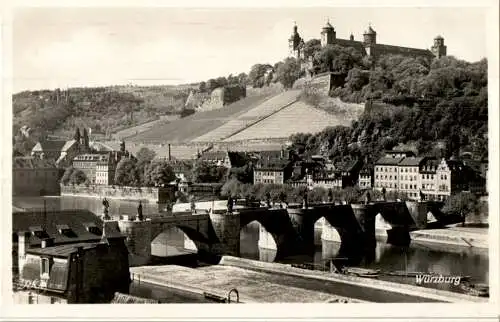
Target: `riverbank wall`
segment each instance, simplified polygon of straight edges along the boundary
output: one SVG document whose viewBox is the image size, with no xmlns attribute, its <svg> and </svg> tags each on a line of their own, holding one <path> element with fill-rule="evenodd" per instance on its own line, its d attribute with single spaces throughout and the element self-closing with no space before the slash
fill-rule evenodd
<svg viewBox="0 0 500 322">
<path fill-rule="evenodd" d="M 173 186 L 161 187 L 135 187 L 121 186 L 99 185 L 65 185 L 61 184 L 61 196 L 73 196 L 82 197 L 101 198 L 116 199 L 132 201 L 143 201 L 163 204 L 175 200 L 175 192 Z"/>
</svg>

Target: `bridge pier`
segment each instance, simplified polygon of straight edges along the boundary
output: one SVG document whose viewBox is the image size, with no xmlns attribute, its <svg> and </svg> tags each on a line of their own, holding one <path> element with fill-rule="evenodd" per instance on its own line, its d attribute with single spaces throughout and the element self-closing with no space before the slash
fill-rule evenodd
<svg viewBox="0 0 500 322">
<path fill-rule="evenodd" d="M 370 205 L 356 204 L 352 204 L 351 207 L 353 211 L 354 215 L 359 223 L 363 232 L 363 252 L 367 261 L 372 261 L 375 257 L 376 240 L 375 231 L 375 220 L 376 212 L 374 208 Z"/>
<path fill-rule="evenodd" d="M 127 247 L 129 251 L 129 260 L 130 266 L 140 266 L 148 264 L 151 259 L 151 220 L 130 220 L 127 216 L 118 221 L 118 226 L 121 233 L 127 236 L 126 241 Z"/>
<path fill-rule="evenodd" d="M 316 218 L 313 214 L 314 209 L 304 209 L 300 208 L 296 209 L 292 208 L 287 209 L 290 220 L 295 231 L 298 235 L 300 239 L 301 249 L 307 251 L 314 250 L 315 244 L 315 224 Z"/>
<path fill-rule="evenodd" d="M 224 213 L 220 214 L 211 212 L 209 215 L 215 234 L 219 242 L 215 244 L 212 244 L 210 252 L 214 255 L 221 255 L 240 256 L 240 218 L 239 214 L 232 214 Z"/>
</svg>

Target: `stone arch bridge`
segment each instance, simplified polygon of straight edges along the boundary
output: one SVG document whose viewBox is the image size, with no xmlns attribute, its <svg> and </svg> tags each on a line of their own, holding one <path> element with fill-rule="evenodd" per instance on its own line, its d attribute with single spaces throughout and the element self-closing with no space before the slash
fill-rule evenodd
<svg viewBox="0 0 500 322">
<path fill-rule="evenodd" d="M 182 213 L 150 219 L 142 220 L 123 218 L 118 223 L 121 232 L 127 236 L 127 244 L 129 249 L 131 266 L 147 264 L 151 257 L 151 242 L 161 233 L 171 227 L 176 227 L 183 231 L 199 252 L 217 256 L 227 255 L 240 256 L 240 230 L 253 221 L 261 223 L 261 231 L 274 241 L 278 258 L 299 254 L 311 250 L 314 246 L 314 225 L 320 218 L 324 218 L 325 222 L 323 229 L 334 229 L 341 238 L 341 247 L 348 251 L 374 251 L 376 243 L 375 235 L 377 227 L 376 220 L 379 215 L 385 226 L 380 228 L 387 230 L 388 242 L 394 244 L 410 242 L 410 231 L 426 228 L 430 225 L 441 226 L 455 222 L 459 222 L 459 218 L 444 216 L 439 210 L 443 204 L 437 202 L 425 201 L 427 202 L 379 202 L 367 204 L 356 204 L 346 205 L 324 204 L 311 205 L 307 209 L 301 208 L 276 209 L 263 207 L 239 209 L 233 213 L 223 212 L 216 212 L 205 214 Z M 433 219 L 431 223 L 428 219 L 430 214 Z"/>
</svg>

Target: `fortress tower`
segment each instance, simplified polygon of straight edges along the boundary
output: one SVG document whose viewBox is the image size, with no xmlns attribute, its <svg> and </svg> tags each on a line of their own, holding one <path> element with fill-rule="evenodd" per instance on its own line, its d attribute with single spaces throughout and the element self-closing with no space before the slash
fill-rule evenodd
<svg viewBox="0 0 500 322">
<path fill-rule="evenodd" d="M 444 45 L 444 38 L 439 35 L 434 38 L 434 44 L 431 48 L 431 52 L 434 54 L 435 58 L 440 58 L 447 55 L 447 46 Z"/>
<path fill-rule="evenodd" d="M 334 27 L 330 24 L 328 19 L 326 25 L 322 28 L 321 35 L 321 46 L 324 47 L 327 45 L 329 45 L 333 44 L 336 38 L 336 33 Z"/>
<path fill-rule="evenodd" d="M 376 33 L 371 26 L 372 25 L 369 25 L 368 30 L 364 32 L 363 37 L 363 44 L 365 48 L 367 56 L 371 56 L 372 54 L 372 50 L 376 44 Z"/>
</svg>

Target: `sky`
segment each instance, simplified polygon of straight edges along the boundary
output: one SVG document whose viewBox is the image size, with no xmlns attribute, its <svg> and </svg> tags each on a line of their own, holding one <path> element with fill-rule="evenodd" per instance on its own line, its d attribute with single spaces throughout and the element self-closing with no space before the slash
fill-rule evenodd
<svg viewBox="0 0 500 322">
<path fill-rule="evenodd" d="M 448 48 L 448 54 L 470 61 L 475 61 L 487 56 L 486 31 L 486 10 L 482 8 L 341 8 L 337 7 L 233 9 L 155 8 L 70 8 L 31 8 L 14 10 L 12 30 L 13 91 L 61 88 L 81 86 L 180 84 L 200 81 L 242 72 L 248 73 L 254 63 L 275 63 L 288 55 L 288 41 L 295 21 L 302 37 L 306 40 L 320 37 L 320 31 L 328 19 L 335 28 L 338 38 L 348 38 L 352 32 L 356 40 L 361 40 L 363 32 L 370 22 L 377 33 L 377 43 L 389 44 L 420 48 L 430 48 L 436 35 L 442 35 Z"/>
</svg>

